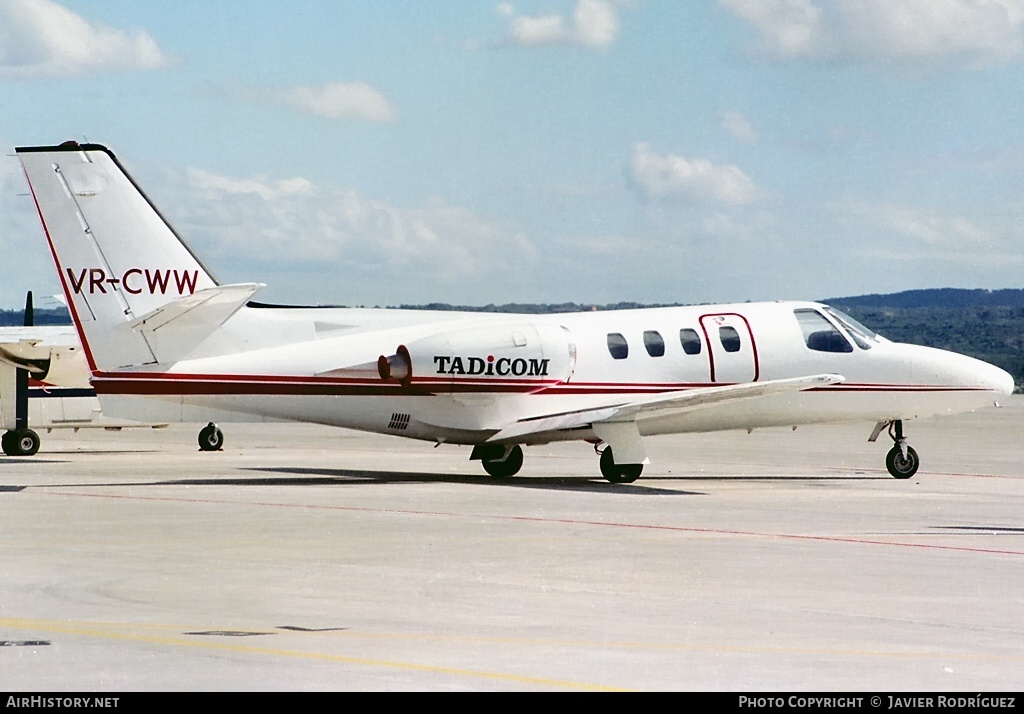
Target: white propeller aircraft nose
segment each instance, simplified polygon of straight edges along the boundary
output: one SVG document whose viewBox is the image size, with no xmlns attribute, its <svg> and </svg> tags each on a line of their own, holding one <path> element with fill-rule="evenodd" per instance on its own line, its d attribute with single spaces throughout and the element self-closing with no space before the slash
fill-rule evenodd
<svg viewBox="0 0 1024 714">
<path fill-rule="evenodd" d="M 180 418 L 186 409 L 224 410 L 241 416 L 315 422 L 442 443 L 468 445 L 490 475 L 507 478 L 523 465 L 523 446 L 567 439 L 596 443 L 603 477 L 614 483 L 635 481 L 648 461 L 643 438 L 658 434 L 858 421 L 876 424 L 872 440 L 887 428 L 894 444 L 885 462 L 892 476 L 908 479 L 920 465 L 902 430 L 905 419 L 975 409 L 1013 391 L 1012 377 L 996 367 L 950 352 L 888 342 L 843 313 L 814 302 L 747 303 L 549 315 L 499 315 L 478 313 L 281 307 L 251 301 L 261 284 L 222 285 L 144 195 L 108 148 L 70 142 L 58 146 L 17 148 L 104 410 L 137 418 L 137 401 L 123 397 L 145 397 L 168 408 L 165 419 Z M 202 448 L 219 448 L 222 435 L 212 422 L 199 436 Z"/>
</svg>

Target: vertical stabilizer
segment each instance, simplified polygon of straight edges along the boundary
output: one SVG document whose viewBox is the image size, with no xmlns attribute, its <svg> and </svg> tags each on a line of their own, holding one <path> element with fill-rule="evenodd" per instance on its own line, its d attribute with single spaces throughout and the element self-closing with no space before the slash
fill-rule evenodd
<svg viewBox="0 0 1024 714">
<path fill-rule="evenodd" d="M 132 329 L 132 322 L 182 297 L 219 284 L 132 180 L 109 149 L 100 145 L 69 142 L 56 147 L 23 147 L 17 149 L 74 319 L 93 372 L 160 362 L 145 332 Z"/>
</svg>

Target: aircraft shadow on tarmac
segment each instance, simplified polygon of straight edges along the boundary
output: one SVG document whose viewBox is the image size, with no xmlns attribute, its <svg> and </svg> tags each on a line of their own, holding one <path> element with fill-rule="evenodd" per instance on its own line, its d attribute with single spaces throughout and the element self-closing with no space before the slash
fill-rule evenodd
<svg viewBox="0 0 1024 714">
<path fill-rule="evenodd" d="M 699 481 L 723 481 L 818 482 L 835 480 L 835 477 L 791 475 L 701 475 L 697 474 L 648 476 L 633 484 L 609 484 L 601 476 L 533 476 L 520 474 L 510 478 L 495 478 L 484 475 L 445 474 L 418 472 L 379 471 L 363 469 L 332 469 L 301 467 L 257 467 L 250 470 L 271 473 L 290 474 L 306 478 L 231 479 L 202 479 L 197 485 L 233 483 L 240 485 L 337 485 L 375 483 L 381 484 L 402 483 L 445 483 L 534 489 L 584 491 L 599 493 L 688 496 L 708 494 L 700 491 L 663 488 L 652 485 L 657 481 L 680 483 Z M 865 480 L 892 480 L 881 475 L 859 474 L 855 476 L 843 476 L 842 481 Z M 181 483 L 197 483 L 195 480 Z"/>
<path fill-rule="evenodd" d="M 44 486 L 48 488 L 112 488 L 158 486 L 244 486 L 259 487 L 274 486 L 301 487 L 412 483 L 441 483 L 572 491 L 586 491 L 595 493 L 680 496 L 705 494 L 694 491 L 652 487 L 649 480 L 645 485 L 609 484 L 599 477 L 576 476 L 572 477 L 520 476 L 505 479 L 459 474 L 444 474 L 419 472 L 378 471 L 362 469 L 325 469 L 294 467 L 263 467 L 244 470 L 283 475 L 277 476 L 223 477 L 209 477 L 146 481 L 111 481 L 99 483 L 51 483 L 30 485 L 0 484 L 0 492 L 18 492 L 34 486 Z"/>
<path fill-rule="evenodd" d="M 212 477 L 149 481 L 123 481 L 95 483 L 34 484 L 30 485 L 0 484 L 0 492 L 18 492 L 34 486 L 65 487 L 214 486 L 287 486 L 292 487 L 411 483 L 442 483 L 566 491 L 581 491 L 622 495 L 663 495 L 681 496 L 708 495 L 700 491 L 658 487 L 652 484 L 657 481 L 680 483 L 703 481 L 726 482 L 804 482 L 812 484 L 833 481 L 888 480 L 884 475 L 859 472 L 855 475 L 831 476 L 809 475 L 730 475 L 693 473 L 674 475 L 650 475 L 636 484 L 610 484 L 597 476 L 539 476 L 519 475 L 509 478 L 494 478 L 483 475 L 449 474 L 358 469 L 333 469 L 298 467 L 257 467 L 244 470 L 283 475 L 276 477 Z"/>
<path fill-rule="evenodd" d="M 452 474 L 358 469 L 331 469 L 300 467 L 259 467 L 250 470 L 272 474 L 285 474 L 280 477 L 220 479 L 201 479 L 166 482 L 194 485 L 263 485 L 284 486 L 305 485 L 309 486 L 414 483 L 438 483 L 555 490 L 585 491 L 624 494 L 667 495 L 704 495 L 700 493 L 626 484 L 610 485 L 599 477 L 575 476 L 561 477 L 519 475 L 511 478 L 494 478 L 483 475 Z"/>
<path fill-rule="evenodd" d="M 507 478 L 496 478 L 483 475 L 447 474 L 412 472 L 381 471 L 362 469 L 325 469 L 293 467 L 255 468 L 254 470 L 275 473 L 331 477 L 335 483 L 444 483 L 552 490 L 565 490 L 616 493 L 631 493 L 665 495 L 704 495 L 699 493 L 652 487 L 648 484 L 610 484 L 596 476 L 541 476 L 519 475 Z"/>
</svg>

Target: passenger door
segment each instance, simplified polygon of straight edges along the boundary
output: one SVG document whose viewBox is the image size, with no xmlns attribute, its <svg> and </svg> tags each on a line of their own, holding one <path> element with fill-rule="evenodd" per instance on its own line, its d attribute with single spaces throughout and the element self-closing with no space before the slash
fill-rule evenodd
<svg viewBox="0 0 1024 714">
<path fill-rule="evenodd" d="M 741 315 L 737 313 L 706 314 L 700 318 L 700 323 L 708 350 L 710 367 L 710 381 L 717 383 L 736 383 L 757 381 L 759 374 L 759 368 L 756 344 L 749 322 Z"/>
</svg>

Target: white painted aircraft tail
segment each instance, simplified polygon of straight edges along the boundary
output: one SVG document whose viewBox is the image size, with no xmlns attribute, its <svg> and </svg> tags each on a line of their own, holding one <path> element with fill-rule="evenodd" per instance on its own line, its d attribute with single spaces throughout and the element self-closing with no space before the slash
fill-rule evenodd
<svg viewBox="0 0 1024 714">
<path fill-rule="evenodd" d="M 222 286 L 138 187 L 111 152 L 103 146 L 70 142 L 54 147 L 17 148 L 65 291 L 93 371 L 174 363 L 199 344 L 249 299 L 261 285 Z"/>
</svg>

